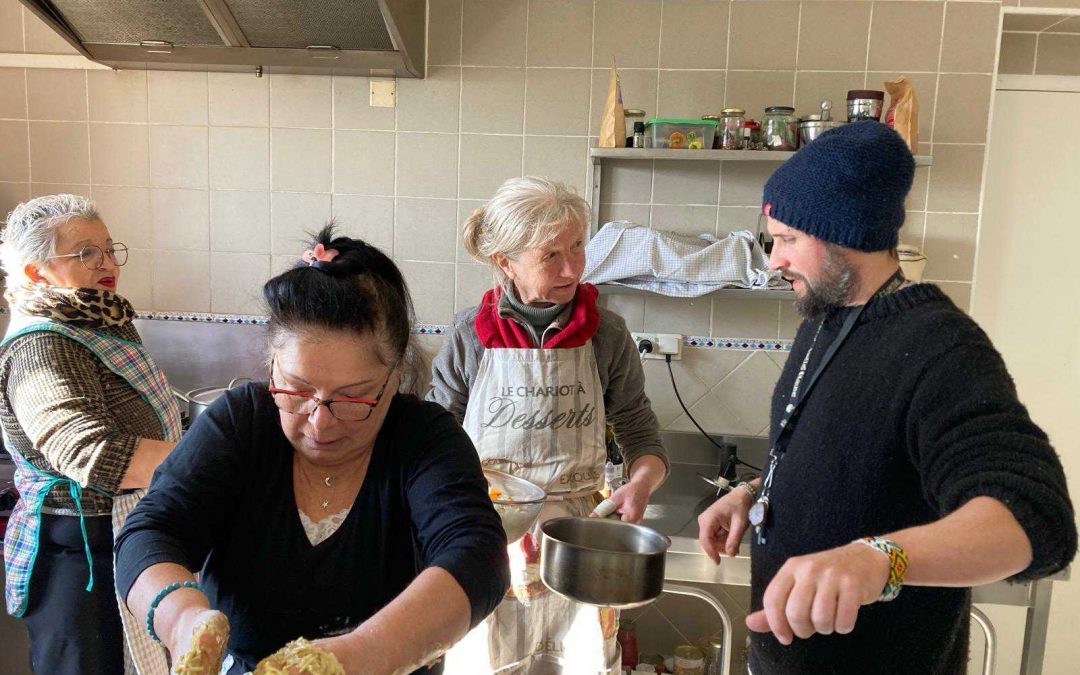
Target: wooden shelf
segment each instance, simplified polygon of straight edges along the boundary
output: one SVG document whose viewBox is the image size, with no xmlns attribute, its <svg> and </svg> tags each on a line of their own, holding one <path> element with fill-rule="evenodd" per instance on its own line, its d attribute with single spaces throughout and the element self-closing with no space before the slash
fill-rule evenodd
<svg viewBox="0 0 1080 675">
<path fill-rule="evenodd" d="M 776 151 L 723 150 L 706 150 L 634 148 L 598 148 L 594 147 L 589 150 L 594 162 L 604 159 L 631 160 L 676 160 L 699 161 L 759 161 L 782 162 L 793 156 L 796 152 Z M 915 159 L 916 166 L 932 166 L 933 158 L 927 155 L 917 155 Z"/>
<path fill-rule="evenodd" d="M 734 298 L 760 300 L 784 300 L 793 301 L 795 297 L 794 290 L 765 289 L 723 288 L 697 297 L 706 298 Z M 641 289 L 613 284 L 602 283 L 597 285 L 598 290 L 601 295 L 640 295 L 658 297 L 672 297 Z M 692 300 L 697 298 L 678 298 Z"/>
</svg>

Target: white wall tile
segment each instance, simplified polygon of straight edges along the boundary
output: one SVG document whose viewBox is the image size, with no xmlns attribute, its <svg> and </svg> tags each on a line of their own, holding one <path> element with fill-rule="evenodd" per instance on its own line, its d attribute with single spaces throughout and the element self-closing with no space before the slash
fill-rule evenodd
<svg viewBox="0 0 1080 675">
<path fill-rule="evenodd" d="M 490 267 L 478 264 L 457 264 L 456 271 L 455 313 L 479 305 L 484 293 L 495 285 Z"/>
<path fill-rule="evenodd" d="M 27 182 L 30 178 L 30 163 L 28 123 L 21 121 L 12 121 L 0 120 L 0 181 Z"/>
<path fill-rule="evenodd" d="M 395 183 L 395 134 L 386 132 L 340 130 L 334 132 L 334 192 L 340 193 L 378 195 L 394 195 Z"/>
<path fill-rule="evenodd" d="M 281 127 L 297 127 L 330 128 L 332 120 L 332 78 L 306 75 L 272 74 L 270 78 L 270 126 Z"/>
<path fill-rule="evenodd" d="M 275 191 L 284 190 L 306 192 L 330 192 L 332 185 L 332 134 L 331 130 L 273 128 L 271 132 L 272 172 L 272 186 Z"/>
<path fill-rule="evenodd" d="M 455 135 L 437 134 L 399 133 L 398 138 L 397 167 L 397 195 L 402 196 L 429 197 L 456 197 L 458 193 L 458 150 L 459 138 Z"/>
<path fill-rule="evenodd" d="M 210 263 L 211 287 L 211 311 L 217 313 L 248 314 L 265 314 L 266 310 L 261 293 L 262 286 L 270 277 L 270 256 L 266 254 L 228 253 L 212 253 Z"/>
<path fill-rule="evenodd" d="M 92 175 L 95 184 L 134 186 L 149 186 L 149 142 L 148 127 L 144 125 L 91 123 L 90 128 L 90 151 Z"/>
<path fill-rule="evenodd" d="M 143 311 L 153 310 L 153 254 L 151 250 L 130 248 L 127 262 L 123 267 L 120 273 L 117 285 L 118 292 L 130 302 L 136 310 Z M 114 234 L 112 230 L 110 225 L 110 233 Z"/>
<path fill-rule="evenodd" d="M 461 80 L 461 69 L 454 67 L 435 67 L 429 66 L 426 79 L 402 79 L 398 80 L 397 117 L 397 128 L 401 131 L 458 132 L 459 120 Z"/>
<path fill-rule="evenodd" d="M 209 124 L 221 126 L 267 126 L 269 122 L 269 78 L 256 76 L 250 73 L 233 73 L 213 72 L 208 75 Z"/>
<path fill-rule="evenodd" d="M 0 118 L 7 119 L 27 119 L 26 70 L 21 68 L 0 68 Z"/>
<path fill-rule="evenodd" d="M 152 240 L 155 249 L 164 250 L 192 250 L 205 251 L 209 249 L 209 193 L 205 190 L 167 189 L 153 189 L 151 193 Z"/>
<path fill-rule="evenodd" d="M 657 297 L 647 297 L 645 305 L 644 330 L 651 332 L 670 332 L 677 325 L 685 335 L 708 335 L 710 326 L 711 302 L 707 297 L 694 299 Z"/>
<path fill-rule="evenodd" d="M 156 311 L 165 311 L 210 312 L 210 276 L 209 253 L 205 251 L 153 251 L 153 306 Z"/>
<path fill-rule="evenodd" d="M 462 135 L 461 140 L 460 179 L 460 197 L 488 200 L 505 180 L 512 177 L 520 176 L 522 171 L 522 138 L 517 136 L 500 136 Z"/>
<path fill-rule="evenodd" d="M 334 194 L 333 199 L 333 215 L 339 234 L 361 239 L 383 251 L 387 255 L 392 257 L 394 242 L 394 222 L 395 200 L 391 197 L 378 197 Z"/>
<path fill-rule="evenodd" d="M 522 115 L 525 97 L 525 68 L 465 68 L 462 75 L 461 108 L 461 130 L 465 132 L 481 133 L 522 134 Z"/>
<path fill-rule="evenodd" d="M 106 71 L 95 70 L 87 72 L 89 103 L 89 121 L 110 122 L 147 123 L 148 119 L 148 95 L 147 72 L 142 70 Z"/>
<path fill-rule="evenodd" d="M 416 316 L 420 322 L 447 324 L 453 316 L 455 301 L 455 264 L 446 263 L 402 261 L 397 263 L 405 278 L 414 302 Z"/>
<path fill-rule="evenodd" d="M 269 131 L 265 128 L 233 127 L 211 127 L 209 134 L 210 156 L 210 185 L 214 188 L 265 190 L 269 188 Z"/>
<path fill-rule="evenodd" d="M 526 3 L 501 0 L 465 0 L 462 42 L 462 63 L 468 65 L 491 66 L 523 66 L 525 62 L 526 20 Z"/>
<path fill-rule="evenodd" d="M 206 125 L 208 121 L 208 77 L 206 72 L 170 71 L 152 71 L 148 71 L 149 99 L 149 119 L 151 123 L 179 125 Z"/>
<path fill-rule="evenodd" d="M 299 257 L 310 240 L 310 235 L 321 229 L 331 217 L 331 194 L 290 193 L 276 193 L 271 194 L 271 253 L 275 255 L 293 255 Z"/>
<path fill-rule="evenodd" d="M 150 126 L 150 169 L 151 185 L 155 187 L 180 187 L 205 189 L 208 185 L 208 128 L 189 126 Z"/>
<path fill-rule="evenodd" d="M 29 125 L 30 129 L 30 159 L 32 170 L 30 177 L 32 182 L 78 183 L 85 184 L 90 182 L 88 131 L 86 123 L 58 122 L 37 122 L 31 121 Z"/>
<path fill-rule="evenodd" d="M 457 204 L 455 200 L 399 198 L 397 200 L 394 236 L 394 260 L 411 260 L 441 262 L 454 262 L 455 258 Z"/>
<path fill-rule="evenodd" d="M 148 249 L 153 248 L 151 221 L 150 189 L 140 187 L 113 187 L 94 185 L 92 192 L 92 197 L 114 241 L 123 242 L 132 249 Z"/>
<path fill-rule="evenodd" d="M 211 192 L 210 249 L 215 252 L 244 252 L 270 254 L 270 193 L 265 191 L 216 190 Z"/>
<path fill-rule="evenodd" d="M 86 71 L 39 68 L 31 68 L 26 70 L 26 82 L 28 101 L 28 108 L 30 119 L 56 121 L 81 121 L 87 119 L 87 106 Z"/>
<path fill-rule="evenodd" d="M 527 136 L 525 140 L 524 153 L 524 174 L 545 176 L 564 183 L 573 188 L 580 195 L 585 195 L 588 145 L 588 139 L 584 138 L 544 136 Z"/>
<path fill-rule="evenodd" d="M 527 71 L 525 133 L 553 135 L 586 135 L 588 131 L 589 100 L 591 81 L 591 71 L 582 69 L 531 69 Z"/>
</svg>

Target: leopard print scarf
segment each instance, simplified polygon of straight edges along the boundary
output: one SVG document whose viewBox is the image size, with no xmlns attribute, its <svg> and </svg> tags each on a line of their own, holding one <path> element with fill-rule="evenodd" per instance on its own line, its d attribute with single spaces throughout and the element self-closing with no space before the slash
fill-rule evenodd
<svg viewBox="0 0 1080 675">
<path fill-rule="evenodd" d="M 129 301 L 112 291 L 89 288 L 64 288 L 34 283 L 29 283 L 9 289 L 5 294 L 13 310 L 23 315 L 44 317 L 75 326 L 92 329 L 106 327 L 120 327 L 132 322 L 136 314 Z"/>
</svg>

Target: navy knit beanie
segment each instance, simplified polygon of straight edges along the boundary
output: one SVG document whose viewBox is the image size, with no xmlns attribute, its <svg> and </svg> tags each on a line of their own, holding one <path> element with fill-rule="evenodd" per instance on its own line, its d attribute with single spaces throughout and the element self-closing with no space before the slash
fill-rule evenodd
<svg viewBox="0 0 1080 675">
<path fill-rule="evenodd" d="M 828 242 L 863 251 L 890 250 L 898 244 L 898 233 L 905 220 L 905 199 L 912 185 L 914 173 L 914 159 L 908 147 L 899 134 L 884 124 L 873 121 L 862 121 L 842 125 L 823 134 L 781 165 L 768 180 L 764 189 L 764 205 L 769 208 L 769 215 L 784 224 Z"/>
</svg>

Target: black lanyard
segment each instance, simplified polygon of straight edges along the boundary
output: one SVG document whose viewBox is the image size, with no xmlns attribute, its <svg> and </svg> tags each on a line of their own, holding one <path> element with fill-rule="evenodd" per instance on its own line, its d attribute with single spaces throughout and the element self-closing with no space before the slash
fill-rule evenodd
<svg viewBox="0 0 1080 675">
<path fill-rule="evenodd" d="M 766 544 L 764 531 L 767 524 L 770 504 L 769 498 L 777 467 L 785 452 L 799 414 L 813 387 L 850 333 L 864 310 L 871 302 L 879 297 L 893 292 L 902 286 L 905 280 L 899 268 L 873 295 L 866 303 L 849 312 L 837 336 L 830 344 L 806 385 L 800 392 L 801 386 L 807 372 L 811 357 L 824 324 L 828 317 L 824 317 L 818 326 L 811 344 L 801 363 L 782 419 L 779 424 L 780 430 L 769 452 L 769 463 L 762 481 L 760 497 L 751 507 L 749 517 L 757 535 L 759 544 Z"/>
</svg>

